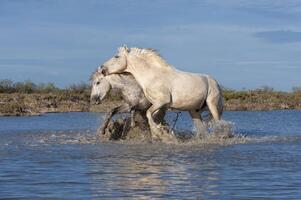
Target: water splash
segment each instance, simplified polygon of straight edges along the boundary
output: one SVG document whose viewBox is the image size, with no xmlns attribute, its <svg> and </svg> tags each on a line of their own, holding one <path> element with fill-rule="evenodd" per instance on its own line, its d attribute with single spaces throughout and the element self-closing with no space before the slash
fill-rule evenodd
<svg viewBox="0 0 301 200">
<path fill-rule="evenodd" d="M 161 125 L 159 128 L 161 133 L 154 135 L 156 136 L 151 137 L 151 133 L 149 129 L 138 127 L 130 128 L 125 136 L 120 133 L 122 130 L 124 121 L 120 120 L 111 123 L 108 128 L 106 135 L 102 135 L 99 139 L 103 142 L 106 142 L 114 140 L 123 143 L 145 143 L 143 142 L 152 143 L 158 143 L 183 145 L 189 145 L 196 144 L 203 145 L 207 144 L 226 145 L 244 143 L 251 141 L 251 138 L 235 133 L 235 127 L 234 123 L 227 121 L 222 120 L 217 122 L 211 122 L 206 125 L 210 133 L 204 138 L 197 137 L 195 133 L 191 131 L 182 131 L 172 130 L 165 126 Z"/>
<path fill-rule="evenodd" d="M 213 121 L 209 122 L 207 126 L 210 132 L 215 135 L 220 137 L 229 138 L 234 137 L 235 135 L 236 128 L 234 123 L 230 121 L 220 120 L 218 121 Z"/>
<path fill-rule="evenodd" d="M 192 131 L 180 131 L 174 130 L 170 132 L 166 132 L 159 136 L 159 139 L 153 140 L 151 138 L 149 129 L 144 129 L 138 126 L 130 129 L 125 137 L 114 140 L 107 135 L 100 136 L 94 131 L 89 130 L 81 131 L 56 131 L 45 133 L 38 133 L 32 132 L 16 134 L 10 134 L 0 140 L 0 146 L 22 145 L 29 146 L 49 145 L 80 144 L 97 144 L 108 143 L 131 144 L 151 144 L 149 143 L 166 145 L 199 146 L 207 147 L 211 145 L 220 146 L 225 146 L 239 144 L 270 142 L 297 142 L 301 143 L 301 136 L 276 136 L 272 135 L 268 136 L 253 136 L 243 135 L 236 132 L 235 124 L 231 122 L 222 120 L 218 122 L 212 122 L 207 125 L 209 133 L 205 138 L 200 138 Z"/>
</svg>

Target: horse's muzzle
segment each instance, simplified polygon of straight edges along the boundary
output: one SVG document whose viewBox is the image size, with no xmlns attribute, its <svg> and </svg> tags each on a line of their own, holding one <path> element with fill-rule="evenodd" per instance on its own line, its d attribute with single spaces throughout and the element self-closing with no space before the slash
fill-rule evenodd
<svg viewBox="0 0 301 200">
<path fill-rule="evenodd" d="M 92 96 L 90 99 L 90 103 L 92 104 L 96 104 L 96 105 L 100 104 L 100 100 L 99 97 L 95 96 Z"/>
</svg>

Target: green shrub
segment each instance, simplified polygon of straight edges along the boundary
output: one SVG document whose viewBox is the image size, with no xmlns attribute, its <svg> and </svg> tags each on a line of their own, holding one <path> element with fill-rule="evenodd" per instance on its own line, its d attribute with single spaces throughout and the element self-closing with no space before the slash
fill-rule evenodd
<svg viewBox="0 0 301 200">
<path fill-rule="evenodd" d="M 8 79 L 3 79 L 5 80 L 0 80 L 0 93 L 10 93 L 15 92 L 14 84 L 13 81 L 12 81 Z"/>
<path fill-rule="evenodd" d="M 28 80 L 29 81 L 22 82 L 18 82 L 14 84 L 15 91 L 21 93 L 25 93 L 29 94 L 34 92 L 37 91 L 37 85 L 34 83 Z"/>
<path fill-rule="evenodd" d="M 292 86 L 292 91 L 295 93 L 301 93 L 301 86 L 294 86 L 293 88 Z"/>
<path fill-rule="evenodd" d="M 58 91 L 61 90 L 52 83 L 39 83 L 41 84 L 37 85 L 37 92 L 44 93 L 53 93 Z"/>
</svg>

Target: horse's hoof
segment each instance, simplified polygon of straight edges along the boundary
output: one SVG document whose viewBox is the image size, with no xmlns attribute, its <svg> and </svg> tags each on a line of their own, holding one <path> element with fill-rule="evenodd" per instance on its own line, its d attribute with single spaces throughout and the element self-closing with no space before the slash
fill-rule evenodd
<svg viewBox="0 0 301 200">
<path fill-rule="evenodd" d="M 162 124 L 158 125 L 157 124 L 157 129 L 159 129 L 161 135 L 167 132 L 168 133 L 171 131 L 169 127 L 170 126 L 160 125 Z"/>
<path fill-rule="evenodd" d="M 134 123 L 130 124 L 130 126 L 131 128 L 135 128 L 136 127 L 136 123 Z"/>
<path fill-rule="evenodd" d="M 152 141 L 157 142 L 161 142 L 162 141 L 161 137 L 157 136 L 153 136 L 152 139 Z"/>
<path fill-rule="evenodd" d="M 101 127 L 101 129 L 100 127 L 97 131 L 97 134 L 101 135 L 105 135 L 106 131 L 106 128 Z"/>
<path fill-rule="evenodd" d="M 207 138 L 207 135 L 203 134 L 197 134 L 196 137 L 197 138 L 202 140 Z"/>
</svg>

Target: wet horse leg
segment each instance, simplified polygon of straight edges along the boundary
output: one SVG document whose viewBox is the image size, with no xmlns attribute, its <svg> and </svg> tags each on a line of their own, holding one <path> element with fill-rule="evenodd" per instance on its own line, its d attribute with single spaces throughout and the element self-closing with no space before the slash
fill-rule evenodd
<svg viewBox="0 0 301 200">
<path fill-rule="evenodd" d="M 125 119 L 125 120 L 122 131 L 121 136 L 122 139 L 126 139 L 127 133 L 131 125 L 130 126 L 131 122 L 131 120 L 132 119 L 129 118 Z"/>
<path fill-rule="evenodd" d="M 154 113 L 154 121 L 158 124 L 167 125 L 167 124 L 164 119 L 166 112 L 166 108 L 162 108 L 158 110 Z"/>
<path fill-rule="evenodd" d="M 220 115 L 221 111 L 220 113 L 218 109 L 218 104 L 219 102 L 214 101 L 216 100 L 207 100 L 207 104 L 209 108 L 209 110 L 214 120 L 216 121 L 220 120 L 221 116 Z"/>
<path fill-rule="evenodd" d="M 131 110 L 131 124 L 130 122 L 131 128 L 134 128 L 135 126 L 135 119 L 136 111 L 135 110 Z"/>
<path fill-rule="evenodd" d="M 197 131 L 197 137 L 202 138 L 203 138 L 207 135 L 207 131 L 202 121 L 202 119 L 199 112 L 196 110 L 191 110 L 193 111 L 189 111 L 189 112 L 194 123 L 195 127 Z"/>
<path fill-rule="evenodd" d="M 153 113 L 161 107 L 161 104 L 160 106 L 152 105 L 147 111 L 146 115 L 148 120 L 149 125 L 151 130 L 151 137 L 155 137 L 154 136 L 158 137 L 159 133 L 158 128 L 157 130 L 157 125 L 154 120 L 153 117 Z"/>
<path fill-rule="evenodd" d="M 104 133 L 105 135 L 105 131 L 111 119 L 115 114 L 123 112 L 129 112 L 131 109 L 129 105 L 127 104 L 123 104 L 123 105 L 113 108 L 108 114 L 105 119 L 100 129 L 99 134 L 103 135 Z"/>
<path fill-rule="evenodd" d="M 130 113 L 131 113 L 131 117 L 126 119 L 125 121 L 121 135 L 121 138 L 124 139 L 125 139 L 127 135 L 127 130 L 128 132 L 129 128 L 134 128 L 135 126 L 135 114 L 136 114 L 135 110 L 131 110 Z"/>
<path fill-rule="evenodd" d="M 159 110 L 167 104 L 155 104 L 153 105 L 148 109 L 146 114 L 151 131 L 152 135 L 152 137 L 157 138 L 155 139 L 159 139 L 161 137 L 159 136 L 163 134 L 163 133 L 158 126 L 159 125 L 155 122 L 154 117 L 155 117 L 154 114 Z"/>
<path fill-rule="evenodd" d="M 100 129 L 99 130 L 98 134 L 100 135 L 104 135 L 105 133 L 105 131 L 113 115 L 115 114 L 114 111 L 116 108 L 113 109 L 107 114 L 105 119 Z"/>
</svg>

